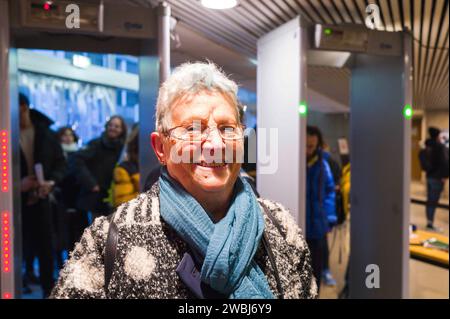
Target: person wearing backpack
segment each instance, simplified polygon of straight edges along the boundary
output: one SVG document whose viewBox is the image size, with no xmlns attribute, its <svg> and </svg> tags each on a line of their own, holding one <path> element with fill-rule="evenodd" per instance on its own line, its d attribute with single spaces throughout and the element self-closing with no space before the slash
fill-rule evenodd
<svg viewBox="0 0 450 319">
<path fill-rule="evenodd" d="M 440 140 L 440 135 L 441 131 L 437 128 L 431 126 L 428 131 L 430 136 L 430 138 L 426 140 L 424 149 L 420 152 L 419 157 L 422 168 L 426 173 L 427 177 L 427 203 L 426 207 L 427 229 L 433 231 L 438 231 L 439 229 L 434 226 L 434 221 L 435 211 L 445 184 L 446 179 L 449 177 L 449 162 L 448 149 Z"/>
</svg>

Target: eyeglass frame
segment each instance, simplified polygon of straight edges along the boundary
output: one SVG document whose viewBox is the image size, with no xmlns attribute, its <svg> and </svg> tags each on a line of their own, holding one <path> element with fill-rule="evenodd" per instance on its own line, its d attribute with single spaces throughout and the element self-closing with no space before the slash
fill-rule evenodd
<svg viewBox="0 0 450 319">
<path fill-rule="evenodd" d="M 246 128 L 244 124 L 238 124 L 238 125 L 242 130 L 242 137 L 234 139 L 224 138 L 220 132 L 221 131 L 218 132 L 220 137 L 223 139 L 221 140 L 230 141 L 236 141 L 245 139 L 245 128 Z M 175 139 L 183 141 L 191 141 L 191 140 L 187 140 L 177 137 L 171 135 L 172 131 L 178 128 L 183 127 L 185 128 L 184 125 L 180 125 L 171 128 L 162 133 L 169 137 L 175 138 Z M 205 138 L 203 138 L 199 140 L 192 140 L 193 143 L 194 142 L 203 142 L 207 140 L 212 131 L 212 129 L 218 129 L 218 126 L 212 127 L 208 126 L 207 129 L 209 131 Z"/>
</svg>

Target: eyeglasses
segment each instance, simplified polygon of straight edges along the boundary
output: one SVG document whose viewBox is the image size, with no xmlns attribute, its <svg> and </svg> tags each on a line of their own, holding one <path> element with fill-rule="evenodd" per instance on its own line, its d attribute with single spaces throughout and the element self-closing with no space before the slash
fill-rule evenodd
<svg viewBox="0 0 450 319">
<path fill-rule="evenodd" d="M 213 130 L 217 130 L 219 134 L 223 140 L 234 141 L 239 140 L 244 138 L 244 128 L 242 125 L 230 124 L 225 124 L 217 126 L 212 127 L 197 125 L 194 122 L 194 125 L 186 126 L 177 126 L 167 130 L 166 135 L 172 138 L 185 141 L 190 141 L 194 142 L 207 140 L 207 139 Z"/>
</svg>

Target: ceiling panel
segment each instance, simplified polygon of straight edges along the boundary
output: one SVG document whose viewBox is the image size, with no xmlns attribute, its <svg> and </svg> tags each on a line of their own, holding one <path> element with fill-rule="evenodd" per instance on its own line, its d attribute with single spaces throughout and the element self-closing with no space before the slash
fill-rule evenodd
<svg viewBox="0 0 450 319">
<path fill-rule="evenodd" d="M 203 8 L 198 0 L 166 0 L 172 6 L 172 15 L 197 32 L 252 59 L 256 58 L 256 43 L 258 38 L 296 16 L 301 14 L 313 23 L 326 23 L 335 24 L 348 23 L 359 24 L 364 23 L 366 15 L 365 11 L 367 4 L 377 4 L 380 9 L 382 26 L 378 30 L 395 31 L 409 31 L 414 37 L 414 99 L 416 108 L 428 108 L 433 109 L 448 108 L 448 36 L 449 0 L 290 0 L 239 0 L 239 6 L 228 10 L 218 11 Z M 134 4 L 149 5 L 156 5 L 159 0 L 132 0 Z"/>
</svg>

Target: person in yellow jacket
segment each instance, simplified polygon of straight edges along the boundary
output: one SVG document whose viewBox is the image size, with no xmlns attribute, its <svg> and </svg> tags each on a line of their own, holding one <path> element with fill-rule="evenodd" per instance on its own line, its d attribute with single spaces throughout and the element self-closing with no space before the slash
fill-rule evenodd
<svg viewBox="0 0 450 319">
<path fill-rule="evenodd" d="M 139 143 L 138 138 L 138 126 L 135 126 L 130 135 L 127 144 L 127 159 L 115 167 L 113 175 L 112 196 L 114 207 L 118 207 L 121 204 L 135 198 L 139 193 L 139 182 L 140 178 L 139 169 L 139 162 L 138 160 L 139 156 L 138 147 Z"/>
<path fill-rule="evenodd" d="M 342 171 L 341 184 L 341 192 L 342 196 L 344 213 L 346 218 L 348 218 L 350 211 L 350 197 L 351 175 L 350 162 L 349 162 L 343 167 Z"/>
</svg>

